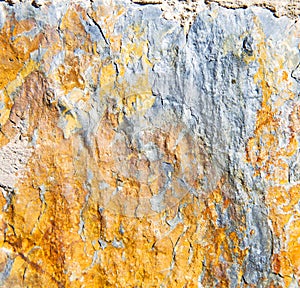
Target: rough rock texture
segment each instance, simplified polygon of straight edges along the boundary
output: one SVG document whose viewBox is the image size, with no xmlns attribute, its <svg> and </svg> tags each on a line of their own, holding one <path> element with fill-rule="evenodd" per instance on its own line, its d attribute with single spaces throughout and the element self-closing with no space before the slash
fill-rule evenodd
<svg viewBox="0 0 300 288">
<path fill-rule="evenodd" d="M 212 3 L 214 2 L 219 4 L 224 7 L 231 8 L 246 8 L 251 6 L 255 6 L 264 7 L 272 11 L 278 17 L 286 15 L 287 16 L 292 18 L 297 17 L 300 13 L 300 0 L 205 0 L 206 3 Z"/>
<path fill-rule="evenodd" d="M 286 0 L 288 1 L 280 0 L 163 0 L 132 0 L 133 2 L 142 4 L 151 3 L 161 4 L 160 6 L 163 12 L 163 17 L 170 20 L 171 19 L 178 21 L 183 25 L 186 32 L 193 23 L 200 11 L 207 9 L 206 3 L 207 4 L 213 5 L 217 4 L 230 9 L 245 8 L 253 6 L 263 7 L 272 11 L 274 15 L 278 17 L 286 15 L 291 18 L 297 19 L 300 13 L 300 0 Z"/>
<path fill-rule="evenodd" d="M 299 22 L 287 17 L 276 18 L 269 10 L 257 7 L 230 9 L 215 5 L 200 5 L 189 29 L 179 22 L 162 18 L 163 6 L 125 1 L 14 1 L 0 2 L 0 125 L 0 203 L 2 208 L 0 216 L 0 286 L 5 287 L 298 287 L 300 283 L 300 156 L 299 148 L 300 116 L 299 84 L 300 80 Z"/>
</svg>

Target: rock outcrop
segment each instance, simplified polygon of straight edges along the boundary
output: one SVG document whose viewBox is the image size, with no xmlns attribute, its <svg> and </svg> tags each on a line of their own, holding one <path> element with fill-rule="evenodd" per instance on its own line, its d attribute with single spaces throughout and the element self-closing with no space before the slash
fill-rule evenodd
<svg viewBox="0 0 300 288">
<path fill-rule="evenodd" d="M 299 5 L 297 1 L 287 6 L 265 2 L 264 6 L 285 9 L 278 14 L 261 7 L 218 1 L 221 5 L 190 1 L 97 1 L 12 1 L 0 2 L 0 191 L 0 287 L 298 287 L 300 283 L 300 126 L 299 75 L 300 49 Z"/>
</svg>

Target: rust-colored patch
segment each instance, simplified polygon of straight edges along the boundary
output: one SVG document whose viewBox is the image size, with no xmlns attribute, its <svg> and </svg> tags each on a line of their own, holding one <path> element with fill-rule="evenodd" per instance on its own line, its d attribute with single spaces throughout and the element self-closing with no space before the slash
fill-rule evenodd
<svg viewBox="0 0 300 288">
<path fill-rule="evenodd" d="M 284 279 L 286 287 L 291 283 L 293 275 L 300 277 L 299 265 L 300 253 L 300 245 L 298 240 L 300 235 L 299 229 L 300 225 L 299 212 L 296 208 L 296 204 L 299 200 L 299 185 L 295 185 L 287 189 L 285 185 L 289 183 L 289 166 L 288 161 L 298 150 L 298 145 L 297 137 L 299 113 L 298 105 L 294 105 L 294 109 L 290 115 L 285 147 L 280 146 L 280 141 L 283 137 L 283 133 L 280 129 L 282 125 L 279 121 L 278 112 L 279 108 L 288 100 L 293 100 L 295 96 L 290 92 L 289 88 L 294 84 L 283 67 L 284 59 L 279 55 L 274 54 L 264 41 L 264 35 L 259 23 L 257 22 L 258 35 L 261 35 L 261 40 L 258 46 L 257 56 L 257 60 L 260 66 L 253 80 L 262 88 L 262 105 L 257 115 L 255 136 L 249 139 L 247 149 L 247 161 L 252 164 L 255 170 L 255 176 L 260 175 L 263 180 L 267 180 L 269 184 L 266 193 L 266 203 L 270 209 L 269 218 L 272 224 L 272 229 L 276 237 L 280 240 L 281 246 L 281 252 L 272 256 L 273 261 L 272 266 L 274 273 L 280 274 Z M 273 104 L 270 97 L 279 93 L 283 96 Z M 278 74 L 283 77 L 277 77 Z"/>
</svg>

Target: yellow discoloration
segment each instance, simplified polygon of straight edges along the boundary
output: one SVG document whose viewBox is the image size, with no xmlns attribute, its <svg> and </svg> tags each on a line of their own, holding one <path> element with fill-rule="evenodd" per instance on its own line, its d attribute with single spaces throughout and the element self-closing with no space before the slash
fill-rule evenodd
<svg viewBox="0 0 300 288">
<path fill-rule="evenodd" d="M 112 63 L 107 64 L 109 65 L 104 65 L 101 70 L 101 74 L 100 83 L 103 90 L 108 91 L 112 91 L 114 88 L 116 77 L 116 72 L 115 68 Z"/>
<path fill-rule="evenodd" d="M 0 122 L 1 126 L 2 126 L 6 123 L 9 118 L 10 112 L 12 105 L 13 104 L 11 99 L 9 98 L 8 94 L 2 91 L 1 91 L 2 93 L 0 95 L 1 98 L 0 99 L 2 106 L 0 110 Z M 0 144 L 1 148 L 3 145 L 1 144 L 5 144 L 7 143 L 2 143 Z M 2 141 L 2 139 L 3 137 L 0 136 Z"/>
<path fill-rule="evenodd" d="M 76 115 L 72 114 L 67 114 L 65 117 L 67 123 L 64 128 L 65 138 L 69 138 L 73 132 L 82 127 L 80 123 L 79 123 Z"/>
<path fill-rule="evenodd" d="M 9 118 L 13 104 L 13 99 L 12 95 L 21 87 L 25 78 L 39 67 L 39 64 L 34 61 L 30 59 L 27 63 L 25 63 L 23 68 L 20 71 L 14 80 L 8 83 L 4 90 L 1 94 L 1 96 L 0 100 L 3 104 L 2 108 L 0 110 L 0 125 L 3 126 L 5 125 Z M 6 135 L 4 132 L 4 134 L 0 134 L 0 147 L 8 143 L 10 135 Z"/>
<path fill-rule="evenodd" d="M 271 187 L 268 191 L 266 201 L 271 210 L 270 211 L 273 229 L 276 236 L 280 239 L 283 246 L 281 250 L 280 254 L 274 254 L 272 258 L 273 260 L 273 269 L 275 273 L 279 273 L 287 278 L 285 280 L 288 285 L 293 277 L 290 275 L 299 275 L 299 269 L 300 265 L 299 261 L 300 257 L 300 245 L 299 241 L 300 229 L 300 213 L 297 211 L 296 206 L 300 197 L 300 185 L 296 185 L 288 190 L 281 186 Z"/>
<path fill-rule="evenodd" d="M 148 80 L 149 69 L 153 67 L 147 56 L 148 46 L 147 41 L 139 41 L 138 37 L 136 42 L 123 45 L 120 54 L 116 60 L 117 66 L 110 63 L 101 67 L 101 76 L 100 80 L 101 86 L 101 96 L 110 95 L 110 97 L 115 97 L 117 104 L 115 113 L 118 114 L 117 118 L 118 123 L 122 123 L 124 114 L 127 116 L 131 116 L 137 113 L 144 114 L 148 109 L 152 107 L 155 101 L 155 98 L 152 94 L 151 87 Z M 132 65 L 136 64 L 140 60 L 144 68 L 142 74 L 132 79 L 130 83 L 124 78 L 120 83 L 117 72 L 117 68 L 120 77 L 124 77 L 128 64 L 131 63 Z M 137 30 L 139 28 L 134 27 L 133 30 Z M 141 38 L 142 32 L 139 32 Z"/>
<path fill-rule="evenodd" d="M 105 32 L 105 36 L 109 42 L 110 43 L 110 47 L 114 53 L 120 52 L 121 46 L 121 42 L 122 36 L 114 31 L 115 29 L 115 23 L 116 25 L 118 19 L 126 12 L 126 8 L 115 3 L 115 1 L 108 1 L 111 3 L 102 4 L 104 5 L 99 5 L 97 11 L 93 11 L 92 16 L 96 19 L 98 19 Z"/>
<path fill-rule="evenodd" d="M 75 88 L 84 89 L 84 80 L 80 72 L 79 61 L 78 57 L 70 57 L 68 60 L 67 58 L 65 64 L 60 66 L 57 71 L 60 79 L 60 83 L 61 83 L 65 93 L 66 94 L 68 93 Z"/>
<path fill-rule="evenodd" d="M 284 186 L 289 183 L 289 170 L 288 159 L 297 153 L 298 145 L 297 136 L 295 132 L 297 129 L 297 118 L 293 112 L 290 117 L 289 134 L 287 138 L 287 144 L 284 148 L 279 145 L 281 139 L 284 137 L 280 129 L 281 124 L 276 116 L 278 110 L 286 101 L 294 99 L 295 95 L 289 91 L 293 84 L 282 63 L 289 63 L 283 56 L 272 52 L 272 49 L 267 44 L 264 39 L 264 34 L 257 19 L 256 20 L 257 30 L 259 37 L 257 50 L 252 58 L 246 61 L 258 61 L 259 67 L 254 79 L 255 83 L 261 87 L 262 91 L 262 105 L 257 115 L 255 134 L 248 142 L 247 151 L 247 160 L 255 167 L 256 171 L 255 176 L 260 175 L 271 184 L 266 194 L 266 202 L 270 210 L 269 217 L 271 221 L 273 231 L 280 240 L 281 246 L 281 253 L 273 255 L 273 269 L 275 273 L 280 273 L 284 278 L 286 288 L 290 284 L 293 276 L 300 277 L 299 267 L 300 251 L 300 245 L 298 240 L 300 236 L 300 228 L 299 211 L 296 210 L 295 206 L 300 197 L 299 193 L 300 189 L 299 185 L 294 186 L 288 190 Z M 272 104 L 271 97 L 278 94 L 282 97 Z"/>
<path fill-rule="evenodd" d="M 34 26 L 34 20 L 26 20 L 18 22 L 14 19 L 11 19 L 5 22 L 4 26 L 0 32 L 0 43 L 1 47 L 0 56 L 0 89 L 4 89 L 1 95 L 1 100 L 3 105 L 0 111 L 0 124 L 3 126 L 8 119 L 11 108 L 12 108 L 13 102 L 11 95 L 14 92 L 22 85 L 23 79 L 36 69 L 38 65 L 34 61 L 30 59 L 30 53 L 38 48 L 43 38 L 43 34 L 38 34 L 32 39 L 27 36 L 22 35 L 21 33 L 31 30 Z M 15 38 L 12 36 L 19 36 Z"/>
<path fill-rule="evenodd" d="M 11 81 L 5 88 L 6 93 L 9 95 L 10 95 L 18 89 L 23 83 L 24 78 L 25 78 L 32 72 L 36 70 L 39 66 L 39 64 L 34 61 L 31 58 L 24 66 L 20 71 L 15 80 Z"/>
<path fill-rule="evenodd" d="M 127 28 L 128 39 L 115 32 L 115 25 L 126 10 L 112 1 L 94 11 L 89 7 L 89 14 L 79 5 L 71 3 L 60 24 L 60 35 L 52 28 L 46 28 L 47 38 L 40 35 L 28 40 L 25 33 L 34 29 L 35 19 L 17 22 L 8 19 L 0 33 L 0 41 L 3 48 L 0 66 L 7 75 L 0 77 L 1 100 L 4 104 L 0 117 L 5 135 L 0 134 L 0 144 L 19 132 L 10 121 L 16 115 L 26 121 L 27 129 L 23 136 L 35 141 L 34 153 L 28 162 L 23 176 L 16 185 L 12 201 L 0 220 L 0 269 L 4 270 L 7 259 L 6 251 L 10 251 L 10 258 L 14 259 L 11 272 L 5 283 L 9 287 L 83 287 L 198 287 L 200 275 L 202 287 L 214 287 L 218 279 L 218 287 L 231 287 L 229 269 L 235 269 L 240 284 L 248 248 L 241 249 L 245 237 L 256 236 L 253 229 L 248 235 L 243 207 L 234 199 L 234 190 L 226 176 L 217 182 L 203 142 L 192 134 L 184 124 L 176 122 L 145 130 L 137 137 L 144 147 L 149 146 L 154 160 L 149 161 L 146 149 L 117 131 L 125 118 L 143 116 L 155 103 L 148 75 L 154 64 L 148 57 L 148 45 L 145 28 L 135 25 Z M 258 23 L 257 27 L 258 47 L 253 56 L 242 55 L 245 62 L 258 61 L 259 67 L 254 80 L 263 92 L 262 107 L 258 113 L 254 136 L 249 141 L 247 148 L 247 161 L 271 184 L 266 194 L 266 203 L 270 210 L 273 233 L 282 243 L 282 251 L 272 259 L 274 272 L 283 275 L 287 285 L 291 281 L 291 275 L 299 273 L 299 213 L 296 208 L 300 185 L 287 188 L 289 173 L 288 161 L 298 150 L 297 134 L 300 130 L 300 107 L 295 105 L 289 119 L 291 132 L 284 147 L 280 147 L 280 124 L 275 114 L 284 102 L 295 97 L 290 92 L 291 79 L 285 68 L 284 57 L 271 54 Z M 82 127 L 77 111 L 85 113 L 99 105 L 99 125 L 84 139 L 78 132 Z M 100 25 L 105 38 L 101 40 L 110 50 L 107 57 L 84 29 L 80 19 L 92 21 L 90 16 Z M 164 190 L 163 210 L 154 211 L 150 200 Z M 30 59 L 30 53 L 37 50 L 39 46 L 46 50 L 40 65 Z M 202 191 L 202 180 L 219 184 L 211 191 Z M 57 93 L 54 103 L 47 103 L 44 96 L 53 89 Z M 220 216 L 233 217 L 235 225 L 220 223 Z M 223 45 L 228 51 L 236 48 L 231 38 Z M 162 173 L 162 162 L 173 168 L 172 172 Z M 141 68 L 139 75 L 132 74 L 128 66 Z M 7 201 L 0 192 L 0 203 L 3 208 Z M 280 92 L 281 97 L 273 103 L 272 96 Z M 17 36 L 15 41 L 3 43 L 13 35 Z M 6 60 L 12 57 L 15 65 Z M 187 186 L 180 183 L 182 178 Z M 42 69 L 44 74 L 35 71 Z M 168 177 L 172 179 L 170 187 Z"/>
<path fill-rule="evenodd" d="M 35 21 L 32 19 L 25 19 L 27 20 L 22 20 L 17 22 L 15 26 L 13 27 L 13 31 L 12 35 L 15 36 L 20 36 L 22 33 L 27 32 L 31 30 L 35 27 Z"/>
<path fill-rule="evenodd" d="M 13 39 L 11 33 L 9 21 L 7 21 L 2 29 L 0 33 L 0 41 L 2 49 L 2 54 L 0 54 L 0 67 L 1 71 L 0 80 L 0 89 L 2 89 L 11 81 L 13 81 L 18 73 L 30 56 L 30 53 L 38 48 L 43 36 L 42 34 L 38 34 L 33 40 L 25 36 L 21 36 L 15 39 L 14 41 L 9 39 Z"/>
<path fill-rule="evenodd" d="M 84 101 L 84 102 L 88 101 L 89 97 L 81 90 L 77 88 L 74 88 L 70 93 L 68 96 L 68 98 L 71 102 L 72 103 L 81 102 L 79 101 Z"/>
</svg>

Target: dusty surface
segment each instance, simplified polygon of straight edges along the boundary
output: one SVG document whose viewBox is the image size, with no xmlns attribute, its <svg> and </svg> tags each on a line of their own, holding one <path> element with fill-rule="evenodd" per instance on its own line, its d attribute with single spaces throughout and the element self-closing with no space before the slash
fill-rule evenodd
<svg viewBox="0 0 300 288">
<path fill-rule="evenodd" d="M 300 1 L 298 0 L 236 0 L 238 1 L 232 0 L 205 0 L 205 3 L 217 3 L 222 6 L 228 8 L 246 8 L 252 6 L 264 7 L 272 11 L 277 17 L 286 16 L 293 18 L 297 18 L 299 16 L 300 12 Z"/>
<path fill-rule="evenodd" d="M 230 9 L 237 9 L 241 8 L 244 9 L 250 7 L 262 7 L 267 9 L 271 11 L 277 17 L 286 16 L 291 18 L 297 20 L 300 14 L 300 0 L 290 0 L 286 1 L 276 0 L 210 0 L 164 0 L 166 1 L 151 2 L 154 4 L 161 4 L 161 8 L 163 12 L 163 16 L 167 19 L 171 20 L 172 19 L 180 22 L 187 32 L 190 27 L 199 13 L 201 11 L 207 8 L 206 4 L 207 5 L 211 5 L 217 4 L 223 7 Z M 142 3 L 146 4 L 148 0 L 137 0 L 136 4 L 137 3 Z"/>
<path fill-rule="evenodd" d="M 45 1 L 0 1 L 0 206 L 0 286 L 5 287 L 296 287 L 300 285 L 300 176 L 299 25 L 292 16 L 276 18 L 267 8 L 233 9 L 193 2 L 135 3 L 128 1 Z"/>
</svg>

